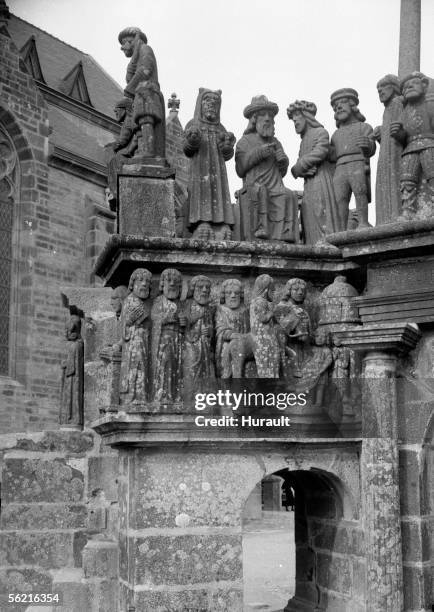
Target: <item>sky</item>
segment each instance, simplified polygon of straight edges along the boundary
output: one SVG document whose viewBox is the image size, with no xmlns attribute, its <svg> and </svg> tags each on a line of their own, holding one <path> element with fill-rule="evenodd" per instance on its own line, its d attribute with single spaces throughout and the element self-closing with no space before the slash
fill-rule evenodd
<svg viewBox="0 0 434 612">
<path fill-rule="evenodd" d="M 292 165 L 296 162 L 300 140 L 286 114 L 286 107 L 297 98 L 312 101 L 318 106 L 317 118 L 331 134 L 335 127 L 330 101 L 330 93 L 341 87 L 354 87 L 359 93 L 360 109 L 373 127 L 380 124 L 384 108 L 377 99 L 376 83 L 384 75 L 398 71 L 399 20 L 400 0 L 274 0 L 270 2 L 253 0 L 6 0 L 11 12 L 87 53 L 91 54 L 120 85 L 124 87 L 127 59 L 120 50 L 117 38 L 119 31 L 127 26 L 138 26 L 145 32 L 157 58 L 161 90 L 167 100 L 174 91 L 181 101 L 179 117 L 183 127 L 192 118 L 199 87 L 222 90 L 221 123 L 239 139 L 248 123 L 242 113 L 254 95 L 263 94 L 278 104 L 280 110 L 276 118 L 276 136 L 282 143 Z M 421 70 L 434 78 L 434 0 L 422 0 Z M 242 185 L 230 160 L 227 165 L 231 193 Z M 288 174 L 284 181 L 289 188 L 303 189 L 303 181 Z M 375 182 L 376 155 L 371 162 L 373 187 Z M 376 218 L 371 210 L 370 219 Z"/>
</svg>

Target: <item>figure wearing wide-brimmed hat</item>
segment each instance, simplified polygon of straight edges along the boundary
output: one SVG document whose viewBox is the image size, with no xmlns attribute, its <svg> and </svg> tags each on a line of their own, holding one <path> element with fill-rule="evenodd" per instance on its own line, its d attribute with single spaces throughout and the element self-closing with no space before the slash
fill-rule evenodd
<svg viewBox="0 0 434 612">
<path fill-rule="evenodd" d="M 374 128 L 374 135 L 380 146 L 377 168 L 375 206 L 376 204 L 376 225 L 393 222 L 397 219 L 401 212 L 401 203 L 399 183 L 401 162 L 402 144 L 393 138 L 390 133 L 391 122 L 399 121 L 403 107 L 402 98 L 400 94 L 400 82 L 397 76 L 389 74 L 378 81 L 377 86 L 380 102 L 384 103 L 384 109 L 382 126 Z"/>
<path fill-rule="evenodd" d="M 338 231 L 345 231 L 347 226 L 351 194 L 355 195 L 358 229 L 369 227 L 368 218 L 368 204 L 371 200 L 370 185 L 370 169 L 369 158 L 374 155 L 376 146 L 372 127 L 365 122 L 365 118 L 358 109 L 359 100 L 357 91 L 351 88 L 342 88 L 331 94 L 331 104 L 335 113 L 337 129 L 332 136 L 331 143 L 331 159 L 337 163 L 333 181 L 336 203 Z"/>
<path fill-rule="evenodd" d="M 316 118 L 317 107 L 314 103 L 303 100 L 297 100 L 287 108 L 288 118 L 294 121 L 295 130 L 301 137 L 299 157 L 295 165 L 291 168 L 291 172 L 295 178 L 304 177 L 304 186 L 301 213 L 305 242 L 309 244 L 315 244 L 323 241 L 326 233 L 331 233 L 338 230 L 336 219 L 336 202 L 333 187 L 333 167 L 328 160 L 330 146 L 328 133 Z"/>
<path fill-rule="evenodd" d="M 244 110 L 244 116 L 250 121 L 236 148 L 235 159 L 237 173 L 243 180 L 243 188 L 240 195 L 241 221 L 242 238 L 249 240 L 254 239 L 262 239 L 283 240 L 289 242 L 298 242 L 298 203 L 296 194 L 285 187 L 281 178 L 287 173 L 289 162 L 280 142 L 274 137 L 274 118 L 278 111 L 278 105 L 268 100 L 263 94 L 252 98 L 251 102 Z"/>
</svg>

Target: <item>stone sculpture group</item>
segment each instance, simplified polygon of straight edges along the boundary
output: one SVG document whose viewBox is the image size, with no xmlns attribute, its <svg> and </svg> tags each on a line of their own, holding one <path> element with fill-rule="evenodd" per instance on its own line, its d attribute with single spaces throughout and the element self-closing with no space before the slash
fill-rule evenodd
<svg viewBox="0 0 434 612">
<path fill-rule="evenodd" d="M 239 279 L 231 278 L 222 281 L 217 300 L 211 294 L 212 280 L 204 275 L 193 276 L 187 283 L 187 292 L 183 291 L 184 280 L 180 272 L 172 268 L 163 269 L 158 281 L 159 295 L 152 300 L 150 296 L 152 274 L 144 268 L 137 268 L 131 276 L 121 311 L 121 340 L 115 349 L 121 352 L 119 403 L 127 409 L 138 410 L 147 404 L 182 404 L 200 389 L 210 389 L 217 379 L 263 378 L 285 380 L 290 388 L 314 390 L 314 403 L 321 402 L 329 374 L 336 378 L 354 376 L 354 358 L 334 338 L 330 325 L 359 322 L 349 302 L 357 292 L 341 277 L 323 291 L 322 316 L 315 331 L 305 304 L 307 285 L 301 278 L 292 278 L 278 291 L 282 298 L 276 299 L 276 284 L 270 275 L 262 274 L 257 277 L 251 291 L 249 306 L 245 301 L 245 287 Z M 120 293 L 117 288 L 113 292 L 116 296 Z M 118 300 L 114 304 L 118 310 Z"/>
</svg>

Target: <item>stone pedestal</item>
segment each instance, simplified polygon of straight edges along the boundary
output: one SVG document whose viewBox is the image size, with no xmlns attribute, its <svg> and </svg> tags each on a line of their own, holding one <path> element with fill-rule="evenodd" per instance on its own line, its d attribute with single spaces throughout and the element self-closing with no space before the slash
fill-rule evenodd
<svg viewBox="0 0 434 612">
<path fill-rule="evenodd" d="M 139 164 L 124 165 L 122 174 L 118 175 L 118 233 L 126 235 L 171 237 L 175 236 L 176 227 L 175 212 L 175 170 L 169 167 L 153 166 L 143 166 Z"/>
</svg>

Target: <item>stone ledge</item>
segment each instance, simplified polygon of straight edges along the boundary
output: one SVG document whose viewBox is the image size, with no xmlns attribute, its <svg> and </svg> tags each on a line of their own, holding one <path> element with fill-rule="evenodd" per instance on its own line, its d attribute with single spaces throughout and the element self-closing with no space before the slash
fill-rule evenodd
<svg viewBox="0 0 434 612">
<path fill-rule="evenodd" d="M 370 261 L 377 261 L 381 259 L 390 259 L 395 257 L 428 254 L 434 253 L 434 220 L 422 221 L 400 222 L 382 225 L 372 228 L 361 230 L 351 230 L 328 235 L 326 238 L 329 243 L 341 249 L 343 258 L 363 263 Z"/>
</svg>

